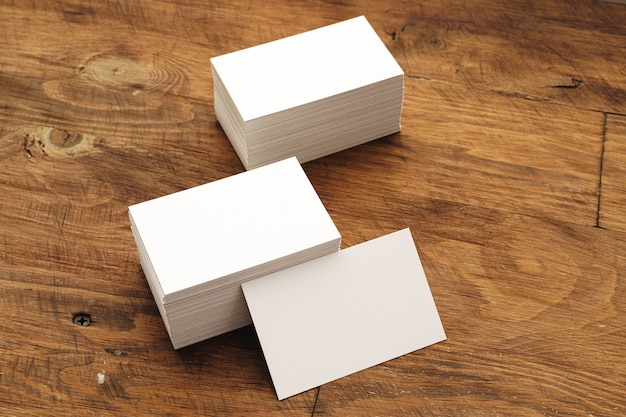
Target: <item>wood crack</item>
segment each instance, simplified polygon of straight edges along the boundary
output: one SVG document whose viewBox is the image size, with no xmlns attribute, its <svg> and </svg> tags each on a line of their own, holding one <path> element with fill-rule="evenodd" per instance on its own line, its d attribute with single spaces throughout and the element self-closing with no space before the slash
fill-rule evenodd
<svg viewBox="0 0 626 417">
<path fill-rule="evenodd" d="M 566 89 L 575 89 L 579 87 L 583 82 L 584 81 L 574 78 L 570 77 L 571 83 L 569 84 L 565 84 L 555 85 L 551 87 L 553 88 Z"/>
</svg>

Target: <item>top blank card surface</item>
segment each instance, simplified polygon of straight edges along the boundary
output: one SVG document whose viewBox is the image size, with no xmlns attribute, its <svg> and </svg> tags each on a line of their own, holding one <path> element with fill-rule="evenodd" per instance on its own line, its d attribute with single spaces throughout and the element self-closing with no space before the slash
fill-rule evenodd
<svg viewBox="0 0 626 417">
<path fill-rule="evenodd" d="M 296 158 L 290 158 L 285 160 L 186 190 L 131 206 L 129 210 L 157 275 L 165 297 L 171 294 L 252 268 L 339 239 L 339 233 Z"/>
<path fill-rule="evenodd" d="M 242 284 L 244 293 L 278 397 L 283 399 L 331 381 L 441 341 L 446 337 L 409 229 L 405 229 Z"/>
<path fill-rule="evenodd" d="M 212 58 L 211 63 L 230 94 L 244 121 L 250 120 L 299 106 L 398 76 L 403 76 L 402 70 L 364 16 L 355 18 L 282 39 Z"/>
</svg>

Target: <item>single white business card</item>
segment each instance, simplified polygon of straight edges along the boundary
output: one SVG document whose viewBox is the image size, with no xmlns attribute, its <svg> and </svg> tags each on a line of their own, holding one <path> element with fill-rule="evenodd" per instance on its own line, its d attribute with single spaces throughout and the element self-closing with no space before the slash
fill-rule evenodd
<svg viewBox="0 0 626 417">
<path fill-rule="evenodd" d="M 446 336 L 411 234 L 408 228 L 242 284 L 244 294 L 279 399 L 283 399 L 345 376 L 444 340 Z"/>
</svg>

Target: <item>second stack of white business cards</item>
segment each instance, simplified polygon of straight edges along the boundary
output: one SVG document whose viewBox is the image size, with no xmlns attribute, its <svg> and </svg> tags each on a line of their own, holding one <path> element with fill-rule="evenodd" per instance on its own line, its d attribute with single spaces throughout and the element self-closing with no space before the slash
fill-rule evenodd
<svg viewBox="0 0 626 417">
<path fill-rule="evenodd" d="M 249 324 L 250 318 L 240 286 L 242 282 L 337 251 L 341 240 L 340 234 L 296 158 L 290 158 L 266 166 L 129 207 L 131 226 L 139 251 L 142 266 L 174 347 L 179 348 Z"/>
<path fill-rule="evenodd" d="M 405 229 L 242 284 L 243 291 L 259 338 L 278 398 L 283 399 L 334 380 L 444 340 L 446 336 L 409 229 Z"/>
<path fill-rule="evenodd" d="M 364 16 L 355 18 L 271 42 L 212 58 L 211 63 L 214 82 L 214 102 L 216 116 L 246 169 L 250 169 L 295 155 L 303 163 L 399 131 L 404 87 L 403 71 Z"/>
</svg>

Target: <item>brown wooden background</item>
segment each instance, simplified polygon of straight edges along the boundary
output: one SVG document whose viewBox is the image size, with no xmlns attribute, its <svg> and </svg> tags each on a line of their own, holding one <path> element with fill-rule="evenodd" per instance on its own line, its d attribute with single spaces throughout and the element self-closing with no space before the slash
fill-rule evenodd
<svg viewBox="0 0 626 417">
<path fill-rule="evenodd" d="M 626 5 L 579 0 L 491 1 L 203 1 L 199 0 L 23 1 L 0 0 L 0 415 L 15 416 L 228 416 L 461 416 L 618 416 L 626 412 L 626 39 Z M 303 165 L 343 236 L 344 248 L 407 226 L 411 228 L 449 340 L 282 401 L 278 402 L 252 326 L 174 352 L 142 272 L 129 226 L 126 206 L 244 171 L 215 118 L 209 58 L 364 14 L 406 72 L 403 132 Z M 72 323 L 74 313 L 90 313 L 94 322 L 87 328 Z"/>
</svg>

